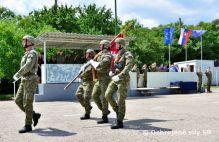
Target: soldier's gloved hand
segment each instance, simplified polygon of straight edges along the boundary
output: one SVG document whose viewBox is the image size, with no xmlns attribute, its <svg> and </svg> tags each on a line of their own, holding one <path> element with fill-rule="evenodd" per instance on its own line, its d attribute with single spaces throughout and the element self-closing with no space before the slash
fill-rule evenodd
<svg viewBox="0 0 219 142">
<path fill-rule="evenodd" d="M 117 76 L 113 76 L 112 79 L 113 81 L 118 82 L 119 81 L 119 77 L 116 75 Z"/>
<path fill-rule="evenodd" d="M 110 78 L 111 77 L 115 75 L 114 74 L 111 70 L 109 73 Z"/>
<path fill-rule="evenodd" d="M 17 73 L 13 76 L 14 81 L 17 81 L 18 80 Z"/>
<path fill-rule="evenodd" d="M 97 67 L 100 63 L 95 61 L 92 59 L 91 58 L 90 62 L 92 66 L 96 69 Z"/>
</svg>

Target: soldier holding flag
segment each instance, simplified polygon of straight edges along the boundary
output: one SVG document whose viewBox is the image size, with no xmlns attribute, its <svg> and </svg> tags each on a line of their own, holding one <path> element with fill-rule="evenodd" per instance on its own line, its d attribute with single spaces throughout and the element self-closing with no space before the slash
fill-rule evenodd
<svg viewBox="0 0 219 142">
<path fill-rule="evenodd" d="M 116 55 L 114 63 L 115 65 L 115 72 L 110 74 L 114 76 L 112 76 L 112 80 L 109 85 L 106 91 L 105 96 L 107 100 L 110 104 L 117 115 L 117 119 L 116 124 L 111 126 L 111 129 L 114 129 L 123 128 L 123 120 L 125 116 L 125 109 L 126 111 L 125 101 L 127 96 L 128 90 L 129 78 L 129 70 L 130 72 L 133 65 L 133 58 L 132 53 L 124 49 L 125 47 L 125 39 L 123 38 L 117 38 L 115 41 L 118 52 Z M 116 91 L 117 91 L 117 94 L 118 102 L 115 101 L 113 97 L 113 96 Z"/>
</svg>

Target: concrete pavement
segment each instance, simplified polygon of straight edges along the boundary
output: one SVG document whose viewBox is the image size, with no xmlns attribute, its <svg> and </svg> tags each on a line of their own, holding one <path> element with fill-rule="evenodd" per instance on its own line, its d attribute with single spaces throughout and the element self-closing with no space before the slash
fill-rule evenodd
<svg viewBox="0 0 219 142">
<path fill-rule="evenodd" d="M 121 142 L 125 141 L 128 142 L 137 142 L 141 141 L 156 142 L 170 141 L 185 142 L 215 142 L 219 141 L 219 89 L 213 91 L 213 93 L 191 94 L 164 95 L 145 97 L 128 98 L 126 102 L 127 108 L 126 118 L 124 122 L 125 128 L 117 130 L 111 130 L 110 126 L 114 121 L 116 116 L 110 107 L 111 112 L 109 116 L 110 120 L 110 124 L 97 124 L 96 122 L 101 117 L 101 113 L 93 102 L 92 103 L 93 108 L 90 120 L 80 120 L 79 117 L 83 115 L 83 109 L 77 101 L 73 102 L 40 102 L 34 103 L 34 107 L 37 112 L 41 112 L 42 116 L 38 125 L 33 130 L 31 133 L 19 134 L 18 130 L 23 127 L 24 121 L 24 115 L 18 108 L 13 101 L 4 101 L 0 102 L 0 142 L 70 142 L 112 142 L 116 141 Z"/>
</svg>

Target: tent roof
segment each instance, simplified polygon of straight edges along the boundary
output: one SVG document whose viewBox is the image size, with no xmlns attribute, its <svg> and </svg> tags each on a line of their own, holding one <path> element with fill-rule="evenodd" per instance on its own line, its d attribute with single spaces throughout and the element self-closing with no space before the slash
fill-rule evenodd
<svg viewBox="0 0 219 142">
<path fill-rule="evenodd" d="M 42 48 L 45 40 L 46 44 L 46 48 L 64 48 L 81 49 L 86 49 L 90 48 L 97 49 L 99 48 L 99 42 L 104 39 L 107 40 L 111 41 L 116 36 L 98 35 L 80 34 L 74 33 L 70 33 L 52 32 L 45 32 L 47 33 L 43 33 L 36 38 L 36 40 L 35 47 L 40 48 L 38 47 Z M 135 38 L 126 37 L 125 39 L 129 42 Z"/>
</svg>

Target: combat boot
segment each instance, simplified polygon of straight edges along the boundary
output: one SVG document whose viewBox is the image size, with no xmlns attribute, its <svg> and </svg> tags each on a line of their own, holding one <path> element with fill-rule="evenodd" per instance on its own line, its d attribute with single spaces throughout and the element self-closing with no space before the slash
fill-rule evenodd
<svg viewBox="0 0 219 142">
<path fill-rule="evenodd" d="M 102 116 L 102 120 L 98 121 L 97 123 L 99 124 L 108 123 L 108 117 L 106 116 Z"/>
<path fill-rule="evenodd" d="M 19 133 L 24 133 L 32 131 L 32 129 L 31 125 L 25 125 L 20 131 L 19 129 Z"/>
<path fill-rule="evenodd" d="M 40 120 L 41 115 L 42 114 L 38 113 L 33 112 L 33 123 L 34 121 L 33 126 L 35 127 L 38 123 L 39 118 Z"/>
<path fill-rule="evenodd" d="M 89 114 L 85 114 L 85 115 L 79 118 L 82 120 L 90 119 L 90 115 Z"/>
<path fill-rule="evenodd" d="M 117 123 L 111 126 L 111 129 L 116 129 L 123 128 L 123 122 L 119 120 L 117 120 Z"/>
</svg>

